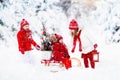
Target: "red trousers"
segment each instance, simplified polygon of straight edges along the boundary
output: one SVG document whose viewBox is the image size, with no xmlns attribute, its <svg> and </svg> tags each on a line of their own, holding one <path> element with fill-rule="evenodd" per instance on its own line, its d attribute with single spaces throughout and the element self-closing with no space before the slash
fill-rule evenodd
<svg viewBox="0 0 120 80">
<path fill-rule="evenodd" d="M 95 68 L 95 63 L 93 59 L 93 55 L 94 56 L 92 52 L 93 51 L 90 52 L 86 54 L 82 54 L 82 56 L 81 56 L 83 59 L 84 60 L 84 64 L 85 68 L 88 68 L 89 66 L 89 62 L 90 60 L 90 64 L 93 69 Z"/>
</svg>

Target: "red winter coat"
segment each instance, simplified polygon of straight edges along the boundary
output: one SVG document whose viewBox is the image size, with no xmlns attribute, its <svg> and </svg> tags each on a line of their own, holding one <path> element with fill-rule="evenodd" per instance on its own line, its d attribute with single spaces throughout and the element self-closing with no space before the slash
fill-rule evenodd
<svg viewBox="0 0 120 80">
<path fill-rule="evenodd" d="M 18 45 L 19 47 L 19 51 L 27 51 L 32 50 L 32 45 L 36 46 L 37 45 L 35 41 L 34 41 L 32 37 L 32 33 L 31 30 L 25 30 L 21 29 L 17 34 Z"/>
<path fill-rule="evenodd" d="M 55 42 L 57 43 L 54 43 L 52 47 L 53 59 L 57 61 L 63 61 L 64 58 L 70 58 L 69 53 L 68 55 L 68 51 L 65 44 L 63 43 Z"/>
</svg>

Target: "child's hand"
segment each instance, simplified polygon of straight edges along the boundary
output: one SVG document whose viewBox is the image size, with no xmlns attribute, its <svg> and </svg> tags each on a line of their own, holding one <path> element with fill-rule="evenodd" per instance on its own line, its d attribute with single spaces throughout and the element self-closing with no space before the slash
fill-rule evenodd
<svg viewBox="0 0 120 80">
<path fill-rule="evenodd" d="M 37 45 L 34 47 L 38 50 L 40 50 L 40 46 L 38 45 Z"/>
<path fill-rule="evenodd" d="M 95 49 L 99 46 L 97 44 L 94 44 L 94 49 Z"/>
</svg>

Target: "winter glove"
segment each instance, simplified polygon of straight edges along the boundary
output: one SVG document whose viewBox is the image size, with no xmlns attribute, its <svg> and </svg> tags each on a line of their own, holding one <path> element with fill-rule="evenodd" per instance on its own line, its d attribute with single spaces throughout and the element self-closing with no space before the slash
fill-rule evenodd
<svg viewBox="0 0 120 80">
<path fill-rule="evenodd" d="M 94 44 L 94 49 L 95 49 L 99 46 L 97 44 Z"/>
<path fill-rule="evenodd" d="M 38 45 L 37 45 L 34 47 L 38 50 L 40 50 L 40 46 Z"/>
<path fill-rule="evenodd" d="M 70 58 L 70 56 L 68 55 L 66 55 L 65 58 Z"/>
<path fill-rule="evenodd" d="M 74 49 L 72 49 L 71 52 L 74 53 Z"/>
<path fill-rule="evenodd" d="M 82 52 L 82 49 L 80 47 L 79 51 Z"/>
</svg>

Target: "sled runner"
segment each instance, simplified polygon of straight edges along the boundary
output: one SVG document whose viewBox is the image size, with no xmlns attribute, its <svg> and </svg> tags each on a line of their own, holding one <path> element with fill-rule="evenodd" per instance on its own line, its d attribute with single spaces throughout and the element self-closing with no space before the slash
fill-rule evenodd
<svg viewBox="0 0 120 80">
<path fill-rule="evenodd" d="M 72 62 L 73 60 L 77 62 L 77 67 L 81 67 L 81 63 L 80 59 L 76 58 L 77 57 L 74 57 L 70 58 Z"/>
</svg>

